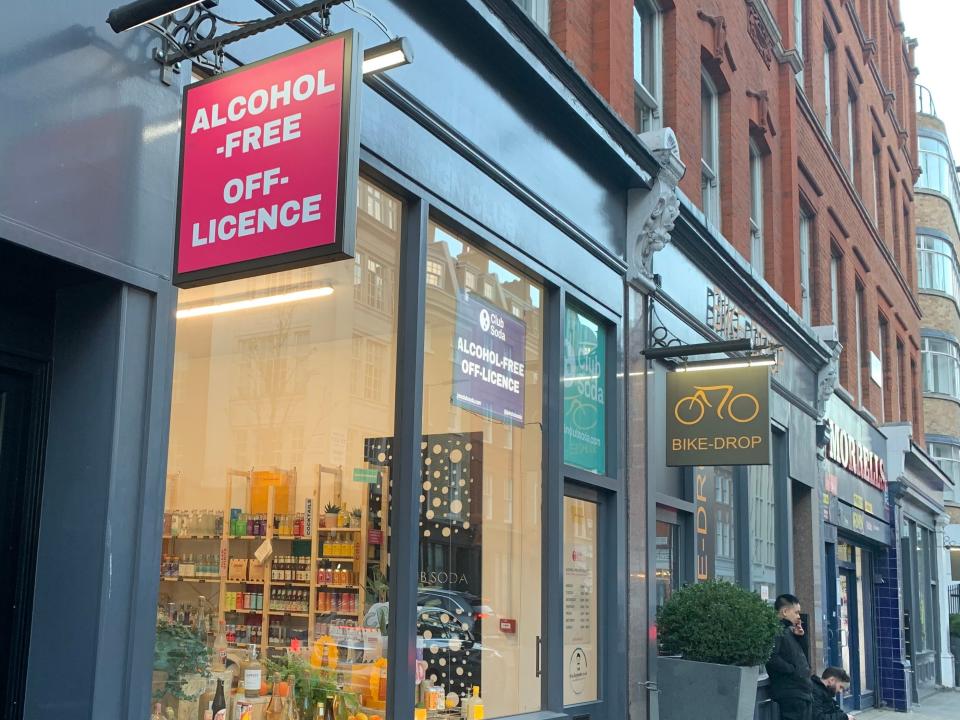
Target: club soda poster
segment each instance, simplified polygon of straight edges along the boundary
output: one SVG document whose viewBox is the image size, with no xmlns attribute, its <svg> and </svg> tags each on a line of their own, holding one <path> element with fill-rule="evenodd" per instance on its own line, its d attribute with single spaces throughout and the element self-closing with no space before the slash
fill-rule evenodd
<svg viewBox="0 0 960 720">
<path fill-rule="evenodd" d="M 522 321 L 479 297 L 465 291 L 458 296 L 456 329 L 454 339 L 453 404 L 484 416 L 510 423 L 522 424 L 524 416 L 525 354 L 526 326 Z"/>
</svg>

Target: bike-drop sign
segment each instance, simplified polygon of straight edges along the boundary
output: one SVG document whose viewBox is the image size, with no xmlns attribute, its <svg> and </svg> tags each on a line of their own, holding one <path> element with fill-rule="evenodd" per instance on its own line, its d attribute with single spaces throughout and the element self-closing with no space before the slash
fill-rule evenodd
<svg viewBox="0 0 960 720">
<path fill-rule="evenodd" d="M 672 371 L 667 374 L 666 409 L 666 465 L 673 466 L 770 465 L 769 366 L 707 370 Z"/>
</svg>

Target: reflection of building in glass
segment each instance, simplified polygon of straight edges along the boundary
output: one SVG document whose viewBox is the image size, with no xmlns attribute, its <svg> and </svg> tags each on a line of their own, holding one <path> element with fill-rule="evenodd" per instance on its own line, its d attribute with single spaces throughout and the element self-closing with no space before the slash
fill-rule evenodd
<svg viewBox="0 0 960 720">
<path fill-rule="evenodd" d="M 763 595 L 766 588 L 767 597 L 772 600 L 776 595 L 776 519 L 773 473 L 771 466 L 753 466 L 748 469 L 748 485 L 750 497 L 749 517 L 751 544 L 751 570 L 750 579 L 751 589 Z"/>
<path fill-rule="evenodd" d="M 736 576 L 735 562 L 736 558 L 735 518 L 733 485 L 734 481 L 734 469 L 729 467 L 713 467 L 716 498 L 714 509 L 715 515 L 716 538 L 715 557 L 715 577 L 735 582 Z"/>
</svg>

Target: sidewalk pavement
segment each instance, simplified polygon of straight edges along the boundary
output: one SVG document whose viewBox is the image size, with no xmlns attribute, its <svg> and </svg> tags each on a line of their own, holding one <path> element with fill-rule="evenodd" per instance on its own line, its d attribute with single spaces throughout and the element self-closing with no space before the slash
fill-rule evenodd
<svg viewBox="0 0 960 720">
<path fill-rule="evenodd" d="M 913 705 L 910 713 L 900 713 L 887 709 L 877 709 L 855 714 L 856 720 L 897 720 L 901 718 L 905 720 L 960 720 L 960 690 L 950 689 L 941 691 L 924 699 L 921 703 Z"/>
</svg>

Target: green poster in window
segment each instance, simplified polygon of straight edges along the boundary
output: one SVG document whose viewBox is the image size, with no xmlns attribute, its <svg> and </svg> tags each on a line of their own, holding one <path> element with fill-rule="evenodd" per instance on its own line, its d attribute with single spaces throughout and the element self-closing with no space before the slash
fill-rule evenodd
<svg viewBox="0 0 960 720">
<path fill-rule="evenodd" d="M 600 474 L 605 474 L 605 348 L 606 332 L 597 322 L 569 307 L 566 312 L 564 339 L 564 463 Z"/>
</svg>

